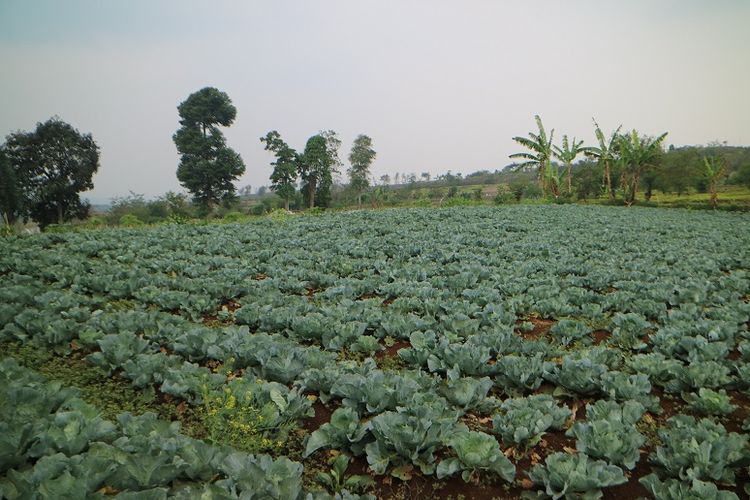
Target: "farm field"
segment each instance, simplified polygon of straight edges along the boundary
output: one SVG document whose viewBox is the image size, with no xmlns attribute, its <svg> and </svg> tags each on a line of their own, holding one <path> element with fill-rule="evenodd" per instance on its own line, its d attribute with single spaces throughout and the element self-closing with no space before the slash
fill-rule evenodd
<svg viewBox="0 0 750 500">
<path fill-rule="evenodd" d="M 570 205 L 398 209 L 265 218 L 242 224 L 165 226 L 34 235 L 0 240 L 0 498 L 346 498 L 622 498 L 747 498 L 750 481 L 750 216 L 741 213 Z"/>
</svg>

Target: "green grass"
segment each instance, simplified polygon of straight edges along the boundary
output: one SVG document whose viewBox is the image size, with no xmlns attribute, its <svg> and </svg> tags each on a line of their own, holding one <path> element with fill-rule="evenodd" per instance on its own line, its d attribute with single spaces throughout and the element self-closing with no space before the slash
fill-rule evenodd
<svg viewBox="0 0 750 500">
<path fill-rule="evenodd" d="M 48 379 L 60 382 L 65 386 L 74 387 L 80 391 L 82 399 L 98 408 L 104 418 L 115 421 L 118 414 L 128 412 L 138 415 L 148 412 L 156 413 L 161 419 L 180 422 L 182 432 L 189 436 L 200 439 L 206 437 L 206 429 L 201 416 L 196 409 L 187 405 L 178 405 L 172 401 L 160 401 L 154 390 L 139 390 L 131 386 L 130 381 L 114 376 L 110 377 L 101 369 L 91 365 L 83 359 L 73 354 L 67 357 L 60 356 L 31 344 L 24 345 L 14 342 L 0 343 L 3 354 L 12 357 L 21 365 L 39 373 Z"/>
</svg>

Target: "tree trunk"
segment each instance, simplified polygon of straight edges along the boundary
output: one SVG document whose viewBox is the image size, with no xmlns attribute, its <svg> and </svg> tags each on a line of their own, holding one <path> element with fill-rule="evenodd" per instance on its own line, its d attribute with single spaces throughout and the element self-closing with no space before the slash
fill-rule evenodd
<svg viewBox="0 0 750 500">
<path fill-rule="evenodd" d="M 567 163 L 567 191 L 569 195 L 572 194 L 572 167 L 571 163 Z"/>
<path fill-rule="evenodd" d="M 289 212 L 289 198 L 285 198 L 284 201 L 284 207 L 285 211 Z"/>
<path fill-rule="evenodd" d="M 631 189 L 629 199 L 631 205 L 635 202 L 637 189 L 638 189 L 640 173 L 636 172 L 633 176 Z"/>
<path fill-rule="evenodd" d="M 608 195 L 611 201 L 615 201 L 615 196 L 614 191 L 612 186 L 610 166 L 609 161 L 606 161 L 604 165 L 605 167 L 605 180 L 606 188 L 608 192 Z"/>
<path fill-rule="evenodd" d="M 646 189 L 644 196 L 646 201 L 650 201 L 650 200 L 652 196 L 653 192 L 652 186 L 649 184 Z"/>
<path fill-rule="evenodd" d="M 712 183 L 709 187 L 710 195 L 710 202 L 713 208 L 716 209 L 718 204 L 718 199 L 717 190 L 715 184 Z"/>
<path fill-rule="evenodd" d="M 315 193 L 316 183 L 314 180 L 310 180 L 308 184 L 309 192 L 309 208 L 313 208 L 314 206 Z"/>
<path fill-rule="evenodd" d="M 542 192 L 542 196 L 546 198 L 546 185 L 545 180 L 546 168 L 546 164 L 544 164 L 540 166 L 538 178 L 539 186 Z"/>
<path fill-rule="evenodd" d="M 358 193 L 358 207 L 361 208 L 362 204 L 362 192 Z"/>
<path fill-rule="evenodd" d="M 59 224 L 63 224 L 63 211 L 62 206 L 59 202 L 57 205 L 58 223 Z"/>
</svg>

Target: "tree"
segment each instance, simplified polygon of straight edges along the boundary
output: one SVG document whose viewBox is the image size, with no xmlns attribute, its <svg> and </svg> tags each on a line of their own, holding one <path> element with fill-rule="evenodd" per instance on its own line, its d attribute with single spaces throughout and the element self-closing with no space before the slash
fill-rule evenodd
<svg viewBox="0 0 750 500">
<path fill-rule="evenodd" d="M 306 144 L 304 152 L 299 158 L 298 169 L 300 175 L 304 183 L 304 187 L 307 197 L 307 206 L 312 209 L 315 205 L 316 190 L 319 183 L 324 183 L 331 178 L 331 170 L 332 160 L 327 147 L 325 138 L 319 134 L 309 138 Z"/>
<path fill-rule="evenodd" d="M 317 184 L 315 196 L 316 205 L 322 207 L 329 207 L 332 197 L 331 190 L 333 186 L 334 179 L 334 175 L 338 175 L 343 164 L 340 159 L 338 154 L 341 144 L 338 134 L 332 130 L 326 130 L 319 133 L 325 140 L 326 151 L 330 162 L 330 167 L 326 170 Z"/>
<path fill-rule="evenodd" d="M 703 157 L 703 165 L 704 169 L 703 174 L 707 182 L 710 195 L 710 202 L 713 208 L 717 207 L 718 203 L 717 186 L 726 173 L 726 164 L 721 158 L 714 156 Z"/>
<path fill-rule="evenodd" d="M 429 182 L 431 177 L 431 174 L 428 172 L 424 172 L 422 173 L 421 174 L 421 178 L 422 178 L 424 182 Z"/>
<path fill-rule="evenodd" d="M 270 177 L 271 183 L 271 189 L 284 200 L 284 206 L 285 210 L 289 210 L 289 201 L 295 195 L 298 172 L 298 166 L 299 156 L 295 150 L 288 146 L 288 144 L 282 140 L 280 134 L 275 130 L 270 132 L 264 137 L 260 138 L 260 141 L 265 143 L 265 150 L 273 152 L 276 157 L 276 161 L 272 162 L 274 169 Z"/>
<path fill-rule="evenodd" d="M 629 207 L 634 202 L 640 179 L 645 170 L 656 166 L 662 154 L 661 144 L 666 137 L 667 132 L 655 138 L 647 136 L 639 136 L 638 131 L 634 130 L 629 134 L 619 136 L 618 147 L 623 168 L 621 184 L 625 192 L 625 202 Z"/>
<path fill-rule="evenodd" d="M 7 226 L 14 224 L 20 214 L 21 210 L 20 202 L 21 198 L 15 172 L 10 163 L 3 150 L 0 149 L 0 222 Z"/>
<path fill-rule="evenodd" d="M 603 169 L 603 182 L 611 200 L 615 200 L 615 194 L 612 181 L 612 168 L 614 163 L 617 159 L 617 146 L 620 135 L 621 126 L 618 126 L 616 130 L 612 133 L 609 139 L 606 139 L 604 134 L 595 119 L 592 118 L 595 128 L 595 133 L 598 143 L 598 147 L 589 147 L 585 153 L 589 157 L 597 160 Z"/>
<path fill-rule="evenodd" d="M 370 165 L 376 156 L 376 152 L 372 148 L 372 139 L 366 135 L 361 134 L 356 137 L 353 143 L 349 158 L 351 166 L 348 172 L 350 180 L 350 186 L 357 194 L 358 204 L 361 208 L 362 200 L 362 193 L 369 187 Z"/>
<path fill-rule="evenodd" d="M 62 223 L 73 218 L 85 218 L 88 214 L 89 204 L 80 200 L 79 193 L 93 188 L 92 178 L 99 166 L 99 149 L 90 134 L 81 134 L 69 124 L 54 116 L 46 122 L 38 124 L 34 132 L 18 132 L 10 134 L 6 139 L 4 150 L 15 176 L 16 190 L 16 208 L 24 215 L 30 216 L 43 228 L 52 223 Z"/>
<path fill-rule="evenodd" d="M 227 146 L 219 126 L 230 127 L 236 116 L 236 110 L 227 94 L 212 87 L 206 87 L 192 94 L 178 106 L 181 128 L 174 134 L 173 139 L 181 156 L 176 177 L 193 196 L 195 202 L 209 211 L 218 202 L 227 202 L 234 198 L 235 192 L 234 181 L 245 172 L 245 166 L 239 154 Z"/>
<path fill-rule="evenodd" d="M 380 177 L 380 179 L 381 183 L 386 186 L 390 185 L 390 176 L 387 174 L 385 174 Z"/>
<path fill-rule="evenodd" d="M 583 147 L 583 141 L 576 141 L 575 136 L 572 142 L 568 142 L 568 135 L 563 135 L 562 140 L 562 148 L 553 145 L 554 155 L 563 162 L 566 174 L 567 193 L 572 195 L 572 163 L 579 154 L 587 152 L 589 148 L 587 147 Z"/>
<path fill-rule="evenodd" d="M 552 143 L 554 130 L 551 131 L 548 138 L 539 115 L 535 115 L 535 119 L 538 129 L 538 133 L 529 132 L 529 138 L 521 137 L 514 137 L 513 140 L 531 151 L 530 153 L 525 152 L 512 154 L 509 158 L 519 158 L 527 160 L 517 165 L 516 169 L 521 170 L 531 168 L 536 169 L 538 181 L 544 195 L 546 192 L 545 179 L 552 155 Z"/>
</svg>

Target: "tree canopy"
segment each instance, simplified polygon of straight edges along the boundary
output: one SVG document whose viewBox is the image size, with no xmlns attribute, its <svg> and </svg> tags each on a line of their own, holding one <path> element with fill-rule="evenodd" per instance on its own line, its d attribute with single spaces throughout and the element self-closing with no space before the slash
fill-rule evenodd
<svg viewBox="0 0 750 500">
<path fill-rule="evenodd" d="M 173 139 L 181 156 L 177 172 L 178 181 L 193 195 L 194 202 L 209 210 L 217 203 L 230 201 L 235 195 L 234 181 L 245 172 L 245 166 L 239 154 L 226 145 L 224 136 L 218 126 L 231 126 L 236 116 L 236 110 L 227 94 L 212 87 L 206 87 L 192 94 L 178 106 L 181 128 L 174 134 Z"/>
<path fill-rule="evenodd" d="M 92 178 L 99 166 L 99 149 L 90 134 L 82 134 L 56 116 L 43 123 L 39 123 L 33 132 L 16 132 L 9 135 L 3 148 L 7 164 L 4 168 L 13 172 L 3 184 L 2 195 L 3 211 L 10 222 L 19 217 L 29 217 L 38 222 L 41 228 L 53 223 L 62 223 L 73 218 L 84 218 L 88 213 L 89 205 L 81 201 L 79 193 L 93 188 Z"/>
<path fill-rule="evenodd" d="M 332 183 L 332 176 L 331 169 L 333 162 L 327 146 L 326 138 L 319 134 L 309 138 L 306 144 L 305 149 L 299 160 L 299 172 L 305 187 L 306 202 L 311 209 L 315 205 L 316 190 L 319 184 Z"/>
<path fill-rule="evenodd" d="M 376 152 L 372 147 L 372 139 L 366 135 L 361 134 L 356 137 L 353 143 L 349 158 L 351 166 L 348 172 L 349 174 L 351 188 L 357 193 L 358 203 L 361 207 L 361 200 L 362 192 L 369 187 L 370 165 L 376 156 Z"/>
<path fill-rule="evenodd" d="M 271 189 L 284 200 L 285 210 L 289 210 L 289 201 L 295 194 L 298 171 L 298 165 L 299 157 L 298 153 L 285 142 L 281 137 L 278 131 L 275 130 L 268 133 L 265 137 L 261 137 L 259 140 L 265 144 L 265 150 L 270 151 L 275 155 L 276 161 L 272 162 L 274 169 L 270 177 L 271 183 Z"/>
</svg>

